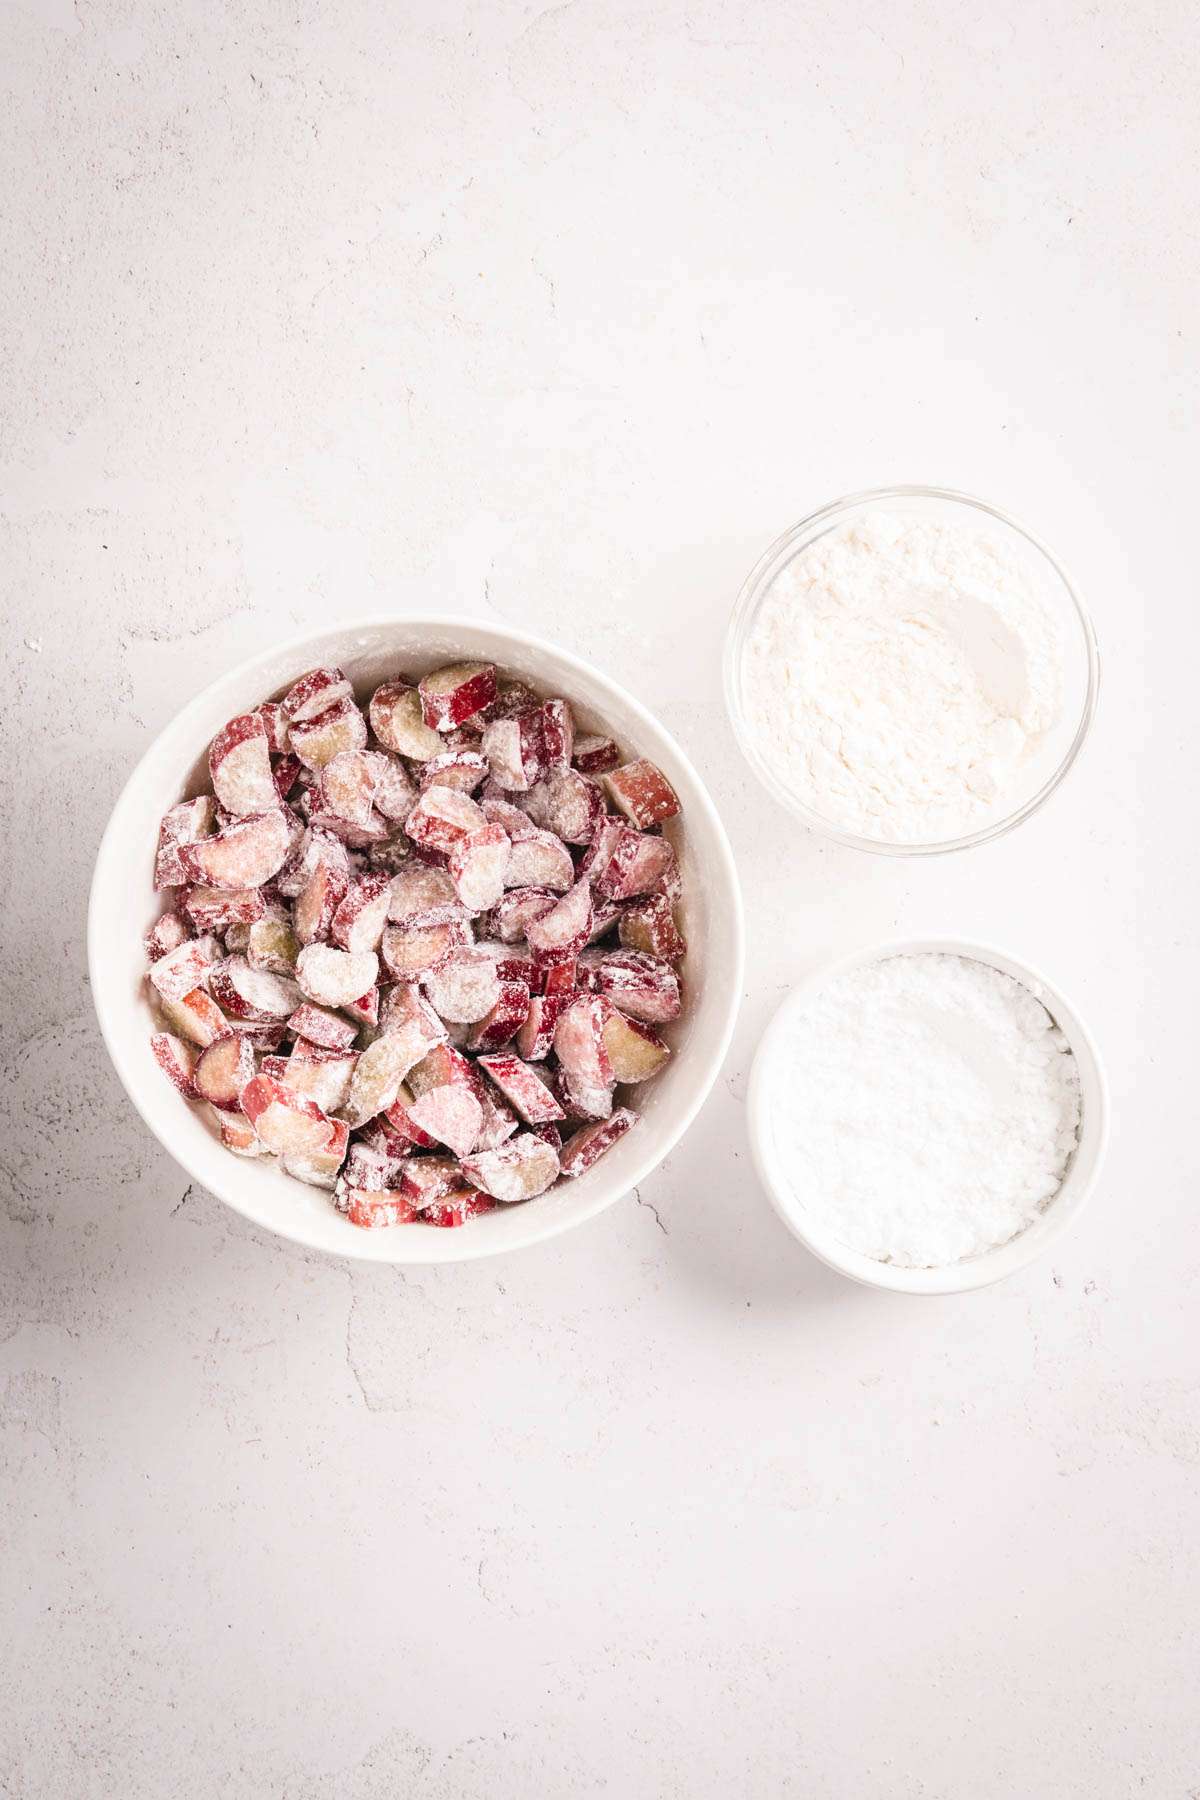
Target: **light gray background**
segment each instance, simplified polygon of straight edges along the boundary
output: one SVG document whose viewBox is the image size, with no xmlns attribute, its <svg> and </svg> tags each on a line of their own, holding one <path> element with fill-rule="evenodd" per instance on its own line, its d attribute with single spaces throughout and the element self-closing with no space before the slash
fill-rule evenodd
<svg viewBox="0 0 1200 1800">
<path fill-rule="evenodd" d="M 480 1800 L 576 1795 L 951 1800 L 1194 1796 L 1198 1472 L 1196 1085 L 1197 51 L 1188 5 L 684 2 L 383 5 L 380 0 L 0 0 L 3 693 L 2 1484 L 0 1791 L 6 1796 Z M 84 896 L 102 823 L 134 759 L 179 704 L 233 660 L 328 618 L 435 603 L 531 626 L 595 661 L 663 714 L 708 777 L 738 850 L 749 912 L 747 995 L 734 1052 L 702 1120 L 642 1193 L 569 1238 L 501 1263 L 410 1275 L 323 1263 L 261 1236 L 195 1188 L 145 1134 L 100 1051 L 84 977 Z M 1053 542 L 1091 600 L 1106 660 L 1095 739 L 1062 793 L 1014 838 L 952 860 L 910 865 L 841 853 L 793 830 L 738 763 L 719 705 L 719 645 L 740 577 L 774 533 L 839 492 L 891 480 L 949 482 L 1005 504 Z M 790 981 L 826 954 L 896 933 L 945 929 L 994 939 L 1045 968 L 1081 1005 L 1106 1051 L 1114 1106 L 1113 1151 L 1089 1216 L 1055 1259 L 989 1293 L 919 1303 L 856 1290 L 812 1262 L 775 1222 L 746 1165 L 746 1071 L 762 1026 Z"/>
</svg>

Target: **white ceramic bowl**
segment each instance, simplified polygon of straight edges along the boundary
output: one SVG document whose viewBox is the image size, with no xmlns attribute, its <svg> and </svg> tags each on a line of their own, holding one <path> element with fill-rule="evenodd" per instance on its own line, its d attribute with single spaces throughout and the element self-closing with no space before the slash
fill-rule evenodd
<svg viewBox="0 0 1200 1800">
<path fill-rule="evenodd" d="M 644 1180 L 679 1140 L 705 1101 L 728 1049 L 742 989 L 743 923 L 739 884 L 726 834 L 707 791 L 685 754 L 646 708 L 608 677 L 546 641 L 493 623 L 434 616 L 367 620 L 299 638 L 238 665 L 191 701 L 149 747 L 117 802 L 100 846 L 91 890 L 88 931 L 89 975 L 100 1028 L 118 1074 L 147 1126 L 193 1179 L 257 1224 L 311 1248 L 378 1262 L 415 1264 L 469 1260 L 547 1239 L 599 1213 Z M 417 677 L 442 663 L 463 658 L 492 660 L 506 672 L 570 701 L 582 730 L 607 730 L 628 756 L 644 754 L 660 765 L 682 800 L 682 816 L 665 827 L 679 855 L 684 890 L 680 919 L 689 943 L 683 1015 L 667 1032 L 675 1053 L 662 1075 L 644 1089 L 639 1124 L 587 1173 L 528 1203 L 505 1207 L 449 1230 L 416 1224 L 372 1232 L 355 1227 L 333 1209 L 328 1194 L 285 1176 L 273 1159 L 243 1160 L 224 1150 L 204 1114 L 175 1091 L 154 1061 L 148 1043 L 154 1025 L 146 991 L 142 935 L 163 907 L 151 884 L 159 820 L 170 804 L 205 787 L 207 743 L 226 720 L 271 696 L 279 696 L 306 668 L 341 665 L 364 700 L 378 683 L 404 669 Z"/>
<path fill-rule="evenodd" d="M 1094 1041 L 1076 1010 L 1044 976 L 1006 952 L 990 946 L 945 938 L 902 940 L 866 948 L 819 969 L 790 991 L 762 1038 L 751 1073 L 748 1108 L 751 1149 L 760 1179 L 782 1221 L 811 1252 L 832 1268 L 865 1285 L 912 1294 L 948 1294 L 987 1286 L 1030 1264 L 1060 1239 L 1080 1215 L 1099 1173 L 1108 1140 L 1108 1091 Z M 1026 986 L 1041 1000 L 1072 1046 L 1082 1083 L 1079 1141 L 1058 1192 L 1035 1221 L 1010 1241 L 977 1257 L 937 1268 L 915 1269 L 880 1262 L 839 1242 L 823 1222 L 811 1217 L 789 1180 L 775 1136 L 772 1098 L 782 1048 L 791 1020 L 833 979 L 851 969 L 895 955 L 933 952 L 951 954 L 991 965 Z"/>
</svg>

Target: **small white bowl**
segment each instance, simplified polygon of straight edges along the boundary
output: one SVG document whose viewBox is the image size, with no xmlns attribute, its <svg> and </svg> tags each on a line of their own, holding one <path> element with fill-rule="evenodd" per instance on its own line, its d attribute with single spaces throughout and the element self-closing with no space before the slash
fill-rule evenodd
<svg viewBox="0 0 1200 1800">
<path fill-rule="evenodd" d="M 787 1228 L 824 1264 L 867 1286 L 912 1294 L 946 1294 L 972 1290 L 996 1282 L 1033 1262 L 1061 1238 L 1080 1215 L 1096 1181 L 1107 1146 L 1109 1115 L 1107 1087 L 1094 1040 L 1074 1007 L 1042 974 L 1003 951 L 987 945 L 946 938 L 900 940 L 865 948 L 817 970 L 790 991 L 765 1032 L 755 1058 L 749 1086 L 748 1121 L 752 1155 L 762 1184 Z M 979 1256 L 937 1268 L 909 1268 L 878 1261 L 838 1241 L 823 1223 L 812 1218 L 790 1183 L 776 1139 L 770 1097 L 778 1057 L 791 1022 L 830 981 L 852 969 L 893 956 L 923 953 L 949 954 L 985 963 L 1016 979 L 1040 999 L 1069 1042 L 1077 1062 L 1081 1086 L 1080 1136 L 1059 1190 L 1037 1219 L 1010 1241 Z"/>
<path fill-rule="evenodd" d="M 1094 628 L 1084 602 L 1058 560 L 1040 538 L 1002 510 L 973 496 L 950 489 L 913 485 L 859 492 L 824 506 L 781 535 L 765 552 L 747 577 L 733 609 L 724 652 L 725 701 L 732 728 L 744 756 L 767 790 L 807 827 L 842 845 L 880 855 L 902 857 L 936 855 L 969 848 L 1006 834 L 1039 809 L 1063 781 L 1079 757 L 1089 732 L 1099 696 L 1100 662 Z M 779 575 L 826 533 L 880 511 L 912 520 L 957 525 L 987 537 L 1023 563 L 1060 628 L 1064 655 L 1062 701 L 1059 719 L 1034 748 L 1013 791 L 1000 794 L 973 830 L 955 838 L 925 842 L 901 842 L 858 834 L 819 814 L 794 792 L 764 750 L 745 682 L 747 649 L 764 606 Z"/>
<path fill-rule="evenodd" d="M 646 708 L 607 676 L 548 642 L 508 627 L 450 617 L 373 618 L 297 638 L 235 667 L 189 703 L 147 749 L 114 808 L 98 853 L 89 904 L 88 955 L 93 998 L 102 1034 L 118 1075 L 145 1123 L 190 1176 L 251 1221 L 307 1247 L 376 1262 L 418 1264 L 464 1261 L 537 1243 L 598 1214 L 646 1178 L 685 1133 L 712 1087 L 729 1045 L 743 989 L 743 920 L 740 887 L 726 834 L 704 784 L 681 749 Z M 628 756 L 646 755 L 660 766 L 679 794 L 683 813 L 666 828 L 678 854 L 683 882 L 681 923 L 688 941 L 683 1015 L 668 1031 L 673 1059 L 639 1099 L 640 1122 L 587 1173 L 532 1201 L 499 1209 L 451 1230 L 416 1223 L 373 1232 L 357 1228 L 334 1210 L 328 1194 L 284 1175 L 274 1159 L 242 1160 L 224 1149 L 201 1109 L 176 1093 L 151 1055 L 149 1040 L 155 1026 L 146 992 L 143 934 L 163 908 L 151 882 L 159 820 L 170 804 L 205 787 L 208 742 L 228 719 L 269 697 L 280 695 L 306 668 L 341 665 L 364 700 L 377 684 L 404 669 L 417 677 L 442 662 L 481 658 L 570 703 L 582 730 L 611 733 Z"/>
</svg>

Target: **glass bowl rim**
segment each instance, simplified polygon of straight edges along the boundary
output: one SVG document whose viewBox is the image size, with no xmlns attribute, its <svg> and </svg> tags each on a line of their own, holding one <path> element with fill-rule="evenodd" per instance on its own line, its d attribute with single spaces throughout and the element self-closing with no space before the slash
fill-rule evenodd
<svg viewBox="0 0 1200 1800">
<path fill-rule="evenodd" d="M 964 491 L 931 485 L 911 484 L 866 489 L 835 499 L 812 512 L 774 539 L 754 564 L 738 592 L 726 634 L 723 661 L 723 682 L 726 711 L 742 754 L 768 791 L 808 828 L 841 845 L 877 855 L 910 857 L 945 854 L 970 848 L 1005 835 L 1039 809 L 1061 783 L 1080 755 L 1095 716 L 1100 686 L 1100 654 L 1093 622 L 1080 593 L 1047 543 L 1007 511 Z M 973 832 L 955 838 L 919 843 L 899 843 L 854 833 L 841 828 L 801 802 L 763 758 L 748 727 L 741 696 L 742 662 L 749 622 L 768 585 L 798 550 L 800 540 L 816 535 L 817 527 L 865 505 L 912 499 L 946 502 L 984 513 L 1025 540 L 1041 555 L 1065 590 L 1081 633 L 1087 664 L 1086 693 L 1074 735 L 1059 764 L 1037 790 L 1012 811 Z"/>
</svg>

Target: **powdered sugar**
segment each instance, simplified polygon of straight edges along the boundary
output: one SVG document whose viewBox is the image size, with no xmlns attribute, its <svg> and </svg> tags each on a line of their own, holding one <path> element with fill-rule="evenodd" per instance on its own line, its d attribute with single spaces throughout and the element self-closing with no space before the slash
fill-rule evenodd
<svg viewBox="0 0 1200 1800">
<path fill-rule="evenodd" d="M 744 693 L 751 729 L 760 752 L 799 799 L 832 824 L 864 836 L 899 843 L 938 843 L 978 828 L 1019 777 L 1020 768 L 1060 714 L 1064 646 L 1029 562 L 1003 538 L 977 527 L 879 511 L 834 527 L 793 558 L 775 577 L 745 647 Z"/>
<path fill-rule="evenodd" d="M 880 1261 L 916 1268 L 945 1266 L 1005 1243 L 1031 1223 L 1057 1192 L 1078 1137 L 1081 1087 L 1075 1056 L 1041 1002 L 1020 982 L 980 961 L 942 953 L 916 953 L 886 958 L 833 977 L 792 1021 L 779 1050 L 771 1097 L 777 1150 L 807 1215 L 842 1243 Z"/>
</svg>

